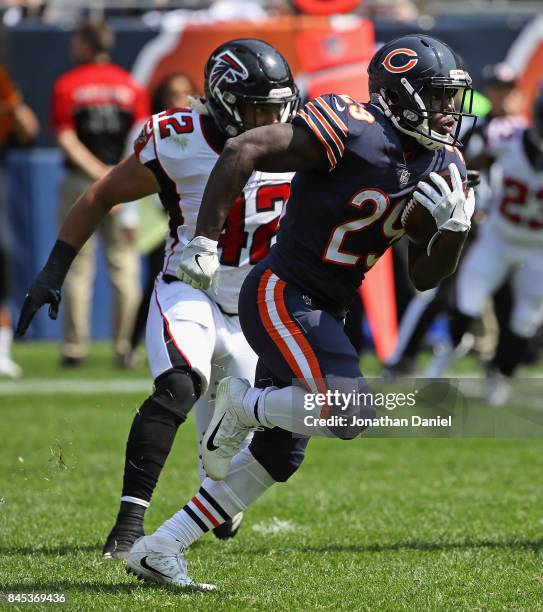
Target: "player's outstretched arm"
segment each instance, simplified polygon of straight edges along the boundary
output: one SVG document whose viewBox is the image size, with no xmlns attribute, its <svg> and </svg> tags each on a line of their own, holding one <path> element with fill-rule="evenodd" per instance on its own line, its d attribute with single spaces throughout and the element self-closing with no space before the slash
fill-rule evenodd
<svg viewBox="0 0 543 612">
<path fill-rule="evenodd" d="M 95 230 L 98 224 L 109 212 L 115 204 L 136 200 L 159 191 L 159 186 L 152 172 L 140 163 L 134 155 L 122 161 L 107 174 L 88 189 L 76 202 L 68 214 L 62 225 L 56 242 L 44 267 L 36 278 L 24 300 L 16 330 L 16 336 L 23 336 L 40 307 L 45 304 L 50 304 L 49 317 L 56 320 L 61 297 L 61 288 L 70 266 L 77 253 Z"/>
<path fill-rule="evenodd" d="M 235 200 L 241 193 L 253 171 L 284 172 L 326 167 L 322 149 L 309 133 L 302 128 L 289 124 L 275 124 L 250 130 L 235 138 L 228 140 L 207 182 L 197 221 L 195 237 L 185 248 L 181 257 L 177 274 L 179 278 L 197 288 L 209 289 L 214 274 L 219 266 L 217 255 L 217 242 L 229 211 Z"/>
<path fill-rule="evenodd" d="M 143 165 L 139 161 L 135 155 L 131 155 L 112 168 L 106 175 L 92 185 L 76 202 L 67 215 L 59 231 L 58 239 L 70 244 L 78 251 L 93 233 L 100 222 L 115 205 L 136 200 L 160 191 L 159 185 L 153 173 Z"/>
</svg>

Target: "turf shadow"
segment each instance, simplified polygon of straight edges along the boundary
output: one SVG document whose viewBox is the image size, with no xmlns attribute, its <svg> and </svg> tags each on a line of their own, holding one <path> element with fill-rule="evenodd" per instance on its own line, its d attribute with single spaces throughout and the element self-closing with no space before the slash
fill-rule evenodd
<svg viewBox="0 0 543 612">
<path fill-rule="evenodd" d="M 250 551 L 243 550 L 243 554 L 262 554 L 268 552 L 272 548 L 278 552 L 338 553 L 365 553 L 398 552 L 406 550 L 426 552 L 439 551 L 475 549 L 479 548 L 524 550 L 535 552 L 543 552 L 543 540 L 520 540 L 496 541 L 483 539 L 457 542 L 433 542 L 415 541 L 395 542 L 387 544 L 335 544 L 294 546 L 252 547 Z M 224 550 L 222 554 L 240 554 L 240 550 L 230 551 Z"/>
<path fill-rule="evenodd" d="M 82 544 L 51 546 L 0 546 L 0 555 L 10 556 L 21 555 L 33 555 L 38 554 L 50 556 L 64 556 L 78 553 L 79 552 L 93 552 L 102 553 L 103 542 L 93 544 Z M 198 540 L 191 545 L 191 550 L 199 548 L 206 548 L 212 545 L 217 545 L 214 540 L 206 541 Z"/>
<path fill-rule="evenodd" d="M 30 546 L 7 546 L 9 547 L 0 546 L 0 555 L 14 556 L 15 555 L 34 555 L 38 554 L 52 556 L 62 556 L 74 554 L 80 552 L 100 552 L 103 544 L 76 544 L 70 545 L 34 547 Z"/>
</svg>

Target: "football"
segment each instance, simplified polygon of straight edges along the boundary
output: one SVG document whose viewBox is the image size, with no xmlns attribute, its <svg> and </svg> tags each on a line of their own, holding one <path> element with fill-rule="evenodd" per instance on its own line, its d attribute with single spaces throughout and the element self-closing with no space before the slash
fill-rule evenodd
<svg viewBox="0 0 543 612">
<path fill-rule="evenodd" d="M 431 214 L 425 207 L 410 196 L 402 213 L 401 220 L 402 225 L 409 239 L 414 243 L 419 245 L 423 244 L 427 244 L 437 231 L 437 226 L 435 220 Z M 435 185 L 428 176 L 420 179 L 435 188 Z M 445 179 L 450 187 L 453 188 L 449 174 L 442 175 Z"/>
<path fill-rule="evenodd" d="M 410 240 L 417 245 L 427 244 L 432 237 L 437 231 L 437 226 L 435 220 L 429 211 L 412 197 L 410 197 L 405 207 L 401 217 L 401 222 L 406 234 Z"/>
</svg>

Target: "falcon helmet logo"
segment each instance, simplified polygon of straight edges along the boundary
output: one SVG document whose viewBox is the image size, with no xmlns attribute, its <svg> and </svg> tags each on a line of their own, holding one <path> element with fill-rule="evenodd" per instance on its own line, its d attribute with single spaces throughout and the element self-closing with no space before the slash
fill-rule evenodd
<svg viewBox="0 0 543 612">
<path fill-rule="evenodd" d="M 387 54 L 383 61 L 383 65 L 386 70 L 392 73 L 403 73 L 412 69 L 418 62 L 418 55 L 414 50 L 407 48 L 401 48 L 399 49 L 395 49 Z M 404 58 L 398 58 L 393 65 L 392 60 L 398 56 L 407 56 L 408 59 L 402 63 L 398 63 Z"/>
<path fill-rule="evenodd" d="M 229 84 L 235 83 L 240 80 L 244 80 L 248 78 L 249 74 L 248 70 L 231 51 L 227 50 L 216 56 L 215 61 L 209 76 L 209 86 L 214 91 L 223 81 Z"/>
</svg>

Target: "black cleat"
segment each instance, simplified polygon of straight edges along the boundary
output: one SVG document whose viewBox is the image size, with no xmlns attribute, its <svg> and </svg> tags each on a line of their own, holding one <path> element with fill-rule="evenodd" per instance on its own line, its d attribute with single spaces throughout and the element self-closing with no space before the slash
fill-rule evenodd
<svg viewBox="0 0 543 612">
<path fill-rule="evenodd" d="M 61 358 L 60 364 L 62 368 L 71 369 L 75 369 L 84 366 L 86 361 L 86 357 L 75 357 L 64 355 Z"/>
<path fill-rule="evenodd" d="M 213 533 L 218 539 L 223 540 L 229 539 L 235 537 L 240 527 L 243 520 L 243 511 L 238 513 L 229 519 L 219 526 L 213 529 Z"/>
<path fill-rule="evenodd" d="M 399 378 L 409 377 L 415 375 L 416 367 L 415 359 L 411 357 L 404 357 L 395 363 L 385 363 L 381 372 L 380 377 L 386 380 L 393 380 Z"/>
<path fill-rule="evenodd" d="M 124 529 L 114 526 L 107 539 L 102 551 L 104 559 L 121 558 L 126 558 L 136 540 L 145 535 L 143 529 Z"/>
</svg>

